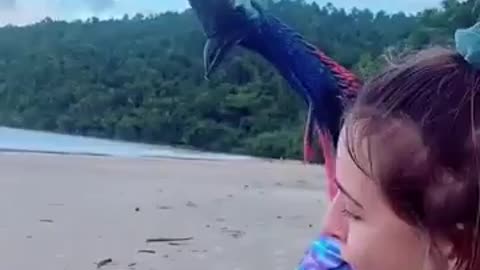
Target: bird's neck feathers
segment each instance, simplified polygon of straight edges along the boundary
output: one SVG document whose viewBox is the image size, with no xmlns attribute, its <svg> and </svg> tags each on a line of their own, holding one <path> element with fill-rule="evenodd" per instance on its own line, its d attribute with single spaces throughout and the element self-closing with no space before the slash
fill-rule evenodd
<svg viewBox="0 0 480 270">
<path fill-rule="evenodd" d="M 304 66 L 319 67 L 321 64 L 327 72 L 331 74 L 335 81 L 337 87 L 346 90 L 344 94 L 350 94 L 355 95 L 356 90 L 360 88 L 361 82 L 358 77 L 313 45 L 306 41 L 302 35 L 281 21 L 273 15 L 263 12 L 257 22 L 257 29 L 244 41 L 242 45 L 258 53 L 274 64 L 282 73 L 287 74 L 298 71 L 306 71 Z M 322 75 L 318 72 L 317 76 Z M 301 77 L 301 74 L 296 75 Z M 352 93 L 347 92 L 352 91 Z"/>
<path fill-rule="evenodd" d="M 353 73 L 348 70 L 337 62 L 328 56 L 323 52 L 317 49 L 316 53 L 321 61 L 329 68 L 336 79 L 338 87 L 344 90 L 344 94 L 351 96 L 356 96 L 358 89 L 360 89 L 362 84 L 361 80 Z"/>
<path fill-rule="evenodd" d="M 257 18 L 254 28 L 248 37 L 242 43 L 243 46 L 258 53 L 270 61 L 276 64 L 277 68 L 283 69 L 288 66 L 292 68 L 294 63 L 300 61 L 299 57 L 303 58 L 302 55 L 315 53 L 315 48 L 304 40 L 300 34 L 292 29 L 270 14 L 263 12 L 259 18 Z"/>
</svg>

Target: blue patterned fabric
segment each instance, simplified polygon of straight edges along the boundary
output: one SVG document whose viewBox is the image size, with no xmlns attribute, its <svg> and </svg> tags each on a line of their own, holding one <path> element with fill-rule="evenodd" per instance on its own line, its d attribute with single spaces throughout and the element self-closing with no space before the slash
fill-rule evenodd
<svg viewBox="0 0 480 270">
<path fill-rule="evenodd" d="M 313 241 L 310 247 L 307 251 L 299 266 L 296 270 L 351 270 L 350 266 L 341 258 L 341 254 L 339 242 L 335 239 L 331 237 L 325 236 L 320 236 L 319 238 Z"/>
</svg>

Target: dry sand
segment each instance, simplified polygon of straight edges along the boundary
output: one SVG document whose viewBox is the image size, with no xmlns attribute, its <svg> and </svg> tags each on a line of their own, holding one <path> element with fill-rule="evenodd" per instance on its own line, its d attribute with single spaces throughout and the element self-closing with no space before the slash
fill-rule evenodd
<svg viewBox="0 0 480 270">
<path fill-rule="evenodd" d="M 99 261 L 109 258 L 113 261 L 100 269 L 183 270 L 197 269 L 216 270 L 272 270 L 292 270 L 297 264 L 309 242 L 317 235 L 324 209 L 323 168 L 318 166 L 306 166 L 298 163 L 257 161 L 196 161 L 153 159 L 133 159 L 0 153 L 1 178 L 0 183 L 0 209 L 2 216 L 0 223 L 0 239 L 1 269 L 22 270 L 79 270 L 96 269 Z M 168 243 L 146 243 L 146 238 L 193 237 L 193 240 Z"/>
</svg>

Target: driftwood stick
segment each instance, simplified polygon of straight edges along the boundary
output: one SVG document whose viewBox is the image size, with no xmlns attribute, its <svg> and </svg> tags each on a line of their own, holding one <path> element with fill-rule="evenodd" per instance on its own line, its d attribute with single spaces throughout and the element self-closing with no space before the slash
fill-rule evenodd
<svg viewBox="0 0 480 270">
<path fill-rule="evenodd" d="M 105 259 L 97 263 L 97 269 L 98 269 L 108 264 L 113 262 L 114 261 L 110 258 L 106 259 Z"/>
<path fill-rule="evenodd" d="M 38 221 L 41 221 L 39 222 L 47 223 L 51 223 L 55 222 L 51 219 L 42 219 Z"/>
<path fill-rule="evenodd" d="M 183 238 L 150 238 L 146 240 L 147 243 L 160 242 L 175 242 L 184 241 L 188 241 L 193 239 L 193 237 L 187 237 Z"/>
<path fill-rule="evenodd" d="M 138 253 L 145 253 L 154 254 L 157 252 L 155 250 L 141 249 L 143 250 L 138 250 Z"/>
</svg>

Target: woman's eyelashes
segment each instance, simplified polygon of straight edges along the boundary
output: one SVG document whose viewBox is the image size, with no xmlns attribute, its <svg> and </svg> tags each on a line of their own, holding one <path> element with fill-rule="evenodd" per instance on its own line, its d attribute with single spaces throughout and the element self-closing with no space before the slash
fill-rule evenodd
<svg viewBox="0 0 480 270">
<path fill-rule="evenodd" d="M 361 221 L 363 218 L 358 214 L 357 214 L 350 210 L 345 207 L 344 207 L 341 212 L 346 217 L 355 221 Z"/>
</svg>

